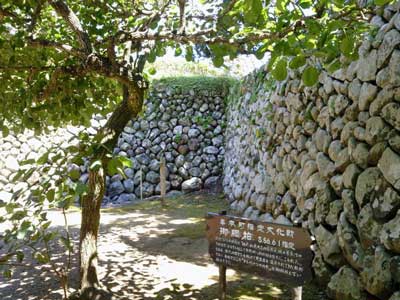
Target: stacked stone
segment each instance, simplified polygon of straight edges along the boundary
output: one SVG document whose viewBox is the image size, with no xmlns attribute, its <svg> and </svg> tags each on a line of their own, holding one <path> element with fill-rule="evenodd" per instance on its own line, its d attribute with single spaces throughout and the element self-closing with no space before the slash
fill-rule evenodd
<svg viewBox="0 0 400 300">
<path fill-rule="evenodd" d="M 167 170 L 167 191 L 176 190 L 186 192 L 212 187 L 216 185 L 221 175 L 224 155 L 224 134 L 225 128 L 224 101 L 227 91 L 221 80 L 221 86 L 216 85 L 212 88 L 200 84 L 193 88 L 187 88 L 176 85 L 170 87 L 162 83 L 155 84 L 144 106 L 144 112 L 137 121 L 131 121 L 125 128 L 118 141 L 118 145 L 114 150 L 114 154 L 129 157 L 132 162 L 132 167 L 124 170 L 125 176 L 117 175 L 106 177 L 106 195 L 103 204 L 131 202 L 141 197 L 147 198 L 160 193 L 160 162 L 161 156 L 165 158 Z M 90 136 L 94 136 L 99 128 L 105 124 L 106 119 L 100 115 L 95 115 L 89 128 L 68 126 L 51 132 L 47 135 L 35 136 L 33 132 L 27 130 L 21 134 L 12 134 L 0 140 L 0 200 L 8 202 L 16 191 L 22 188 L 30 188 L 39 183 L 40 174 L 33 174 L 27 182 L 13 182 L 12 177 L 20 170 L 19 162 L 28 159 L 37 159 L 51 148 L 66 148 L 70 143 L 71 138 L 83 130 Z M 83 165 L 70 164 L 67 174 L 72 181 L 80 181 L 85 184 L 88 179 L 88 161 Z"/>
<path fill-rule="evenodd" d="M 228 106 L 224 174 L 224 188 L 231 200 L 231 210 L 245 217 L 284 224 L 300 224 L 316 237 L 315 255 L 312 267 L 319 282 L 328 285 L 328 295 L 335 299 L 370 299 L 371 295 L 379 299 L 400 300 L 399 284 L 400 280 L 400 55 L 400 15 L 397 7 L 388 6 L 372 19 L 372 23 L 380 27 L 377 35 L 363 43 L 359 51 L 360 59 L 332 74 L 322 72 L 318 85 L 308 89 L 301 84 L 300 73 L 292 72 L 284 83 L 274 84 L 262 70 L 252 74 L 244 81 L 239 99 Z"/>
<path fill-rule="evenodd" d="M 225 125 L 224 108 L 224 99 L 226 91 L 222 90 L 194 89 L 185 90 L 178 87 L 170 87 L 160 84 L 153 88 L 148 99 L 144 105 L 145 109 L 144 114 L 136 121 L 130 122 L 119 138 L 118 145 L 114 150 L 114 154 L 129 157 L 133 163 L 132 167 L 124 170 L 125 178 L 119 174 L 106 178 L 107 190 L 104 204 L 111 203 L 121 203 L 134 201 L 142 197 L 147 198 L 160 193 L 160 158 L 165 157 L 167 172 L 166 191 L 175 190 L 187 192 L 203 189 L 216 184 L 221 175 L 224 155 L 224 129 Z M 84 183 L 87 179 L 87 174 L 83 174 L 81 179 Z"/>
<path fill-rule="evenodd" d="M 80 130 L 74 127 L 68 126 L 69 127 L 56 130 L 50 130 L 51 132 L 47 134 L 37 135 L 31 130 L 26 130 L 20 134 L 11 133 L 6 137 L 0 139 L 0 201 L 4 201 L 8 202 L 12 198 L 13 194 L 23 190 L 33 189 L 40 182 L 41 175 L 35 170 L 27 180 L 13 181 L 14 177 L 20 169 L 28 169 L 32 167 L 31 163 L 20 166 L 20 162 L 24 161 L 37 160 L 51 148 L 59 149 L 63 149 L 70 145 L 68 141 Z"/>
</svg>

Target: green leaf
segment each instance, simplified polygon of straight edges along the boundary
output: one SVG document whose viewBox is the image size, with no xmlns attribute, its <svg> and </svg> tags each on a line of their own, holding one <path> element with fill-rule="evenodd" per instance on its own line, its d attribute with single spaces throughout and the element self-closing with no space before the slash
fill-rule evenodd
<svg viewBox="0 0 400 300">
<path fill-rule="evenodd" d="M 2 137 L 4 138 L 8 136 L 9 134 L 9 128 L 5 126 L 2 126 Z"/>
<path fill-rule="evenodd" d="M 117 156 L 116 159 L 121 163 L 123 167 L 130 168 L 131 168 L 133 164 L 132 162 L 129 158 L 122 156 Z"/>
<path fill-rule="evenodd" d="M 382 6 L 387 4 L 393 1 L 394 0 L 374 0 L 375 5 Z"/>
<path fill-rule="evenodd" d="M 287 75 L 287 62 L 286 58 L 283 58 L 276 63 L 275 67 L 272 71 L 272 74 L 274 78 L 278 81 L 282 81 L 286 79 Z"/>
<path fill-rule="evenodd" d="M 302 75 L 302 80 L 305 86 L 312 86 L 316 84 L 318 80 L 319 75 L 319 71 L 314 67 L 312 66 L 308 66 L 304 71 Z"/>
<path fill-rule="evenodd" d="M 148 73 L 151 75 L 155 75 L 156 73 L 156 69 L 153 67 L 152 67 L 148 69 Z"/>
<path fill-rule="evenodd" d="M 77 195 L 81 195 L 88 191 L 88 189 L 87 185 L 80 182 L 79 181 L 76 185 L 75 190 L 75 194 Z"/>
<path fill-rule="evenodd" d="M 301 55 L 299 55 L 295 57 L 290 61 L 289 66 L 292 69 L 297 69 L 305 65 L 306 61 L 306 60 L 305 56 Z"/>
<path fill-rule="evenodd" d="M 262 13 L 263 9 L 262 2 L 261 0 L 245 0 L 243 4 L 243 13 L 245 22 L 249 23 L 250 24 L 256 24 L 262 17 Z"/>
<path fill-rule="evenodd" d="M 350 37 L 349 36 L 345 36 L 342 40 L 340 45 L 340 49 L 343 54 L 347 57 L 351 57 L 353 52 L 354 52 L 355 48 L 354 40 Z"/>
<path fill-rule="evenodd" d="M 49 202 L 53 202 L 55 197 L 55 190 L 53 189 L 51 189 L 47 192 L 46 197 Z"/>
<path fill-rule="evenodd" d="M 223 56 L 215 56 L 212 60 L 213 63 L 215 67 L 221 67 L 223 65 L 224 61 L 224 60 Z"/>
</svg>

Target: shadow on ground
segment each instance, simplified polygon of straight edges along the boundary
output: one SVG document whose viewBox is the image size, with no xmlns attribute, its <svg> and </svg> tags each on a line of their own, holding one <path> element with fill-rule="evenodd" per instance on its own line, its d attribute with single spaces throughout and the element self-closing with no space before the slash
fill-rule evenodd
<svg viewBox="0 0 400 300">
<path fill-rule="evenodd" d="M 122 207 L 103 210 L 99 240 L 99 276 L 104 287 L 112 293 L 115 299 L 143 300 L 152 299 L 172 299 L 181 300 L 188 299 L 205 300 L 218 299 L 218 269 L 212 262 L 208 255 L 208 245 L 205 236 L 205 216 L 208 211 L 217 212 L 226 208 L 226 201 L 218 194 L 200 194 L 167 199 L 168 207 L 162 207 L 158 201 L 146 202 Z M 42 273 L 38 268 L 33 270 L 17 271 L 11 281 L 0 282 L 0 300 L 33 300 L 62 299 L 59 285 L 52 276 Z M 228 289 L 229 299 L 242 300 L 271 299 L 290 299 L 288 288 L 247 274 L 238 274 L 228 269 Z M 72 234 L 76 244 L 79 238 L 79 212 L 69 213 Z M 327 299 L 325 295 L 312 286 L 305 288 L 303 300 Z M 75 254 L 71 276 L 71 287 L 76 289 L 78 283 L 77 258 Z M 55 221 L 55 227 L 60 226 L 57 222 L 59 213 L 55 212 L 52 216 Z"/>
</svg>

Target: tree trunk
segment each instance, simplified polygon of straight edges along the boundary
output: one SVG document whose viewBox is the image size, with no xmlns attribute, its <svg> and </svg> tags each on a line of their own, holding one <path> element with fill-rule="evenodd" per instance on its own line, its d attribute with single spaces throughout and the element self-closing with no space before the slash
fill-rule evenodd
<svg viewBox="0 0 400 300">
<path fill-rule="evenodd" d="M 81 299 L 102 299 L 100 289 L 100 285 L 97 272 L 98 255 L 97 248 L 97 243 L 100 221 L 100 210 L 105 191 L 105 171 L 107 164 L 107 157 L 108 149 L 112 150 L 114 147 L 118 138 L 126 124 L 139 113 L 142 107 L 144 92 L 141 88 L 132 88 L 124 95 L 124 99 L 112 114 L 110 118 L 103 128 L 98 132 L 94 140 L 98 145 L 97 150 L 90 161 L 101 161 L 101 167 L 96 170 L 89 170 L 88 188 L 88 192 L 82 201 L 82 205 L 80 239 L 80 279 Z"/>
</svg>

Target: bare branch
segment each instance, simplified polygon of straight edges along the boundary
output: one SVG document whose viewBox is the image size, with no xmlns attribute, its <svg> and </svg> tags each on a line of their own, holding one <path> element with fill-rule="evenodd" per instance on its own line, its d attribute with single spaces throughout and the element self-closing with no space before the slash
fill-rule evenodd
<svg viewBox="0 0 400 300">
<path fill-rule="evenodd" d="M 71 10 L 63 0 L 58 0 L 54 1 L 50 0 L 52 6 L 59 16 L 61 16 L 72 30 L 74 31 L 78 38 L 79 43 L 82 48 L 86 54 L 90 54 L 92 52 L 92 48 L 89 37 L 88 33 L 84 30 L 78 18 L 75 13 Z"/>
</svg>

